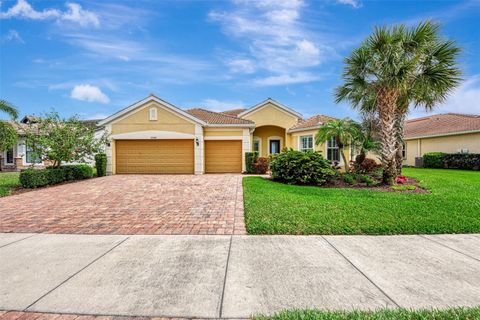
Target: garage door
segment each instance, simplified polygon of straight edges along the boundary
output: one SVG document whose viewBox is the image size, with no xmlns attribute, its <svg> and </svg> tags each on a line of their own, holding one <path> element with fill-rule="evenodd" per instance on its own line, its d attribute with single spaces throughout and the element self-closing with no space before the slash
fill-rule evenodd
<svg viewBox="0 0 480 320">
<path fill-rule="evenodd" d="M 162 174 L 173 173 L 177 174 L 194 173 L 194 145 L 193 140 L 119 140 L 115 142 L 116 156 L 116 173 L 155 173 Z"/>
<path fill-rule="evenodd" d="M 227 140 L 229 141 L 221 140 L 207 140 L 205 143 L 205 169 L 206 173 L 240 173 L 242 170 L 242 140 Z"/>
</svg>

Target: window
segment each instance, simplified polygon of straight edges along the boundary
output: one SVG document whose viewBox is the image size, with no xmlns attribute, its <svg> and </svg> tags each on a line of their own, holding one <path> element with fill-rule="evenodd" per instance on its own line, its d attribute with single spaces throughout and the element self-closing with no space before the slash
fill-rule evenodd
<svg viewBox="0 0 480 320">
<path fill-rule="evenodd" d="M 42 162 L 40 157 L 34 155 L 30 147 L 27 146 L 26 149 L 26 163 L 40 163 Z"/>
<path fill-rule="evenodd" d="M 157 119 L 157 108 L 150 108 L 149 113 L 149 120 L 152 121 L 156 121 Z"/>
<path fill-rule="evenodd" d="M 253 150 L 254 152 L 258 152 L 260 155 L 260 140 L 256 139 L 253 142 Z"/>
<path fill-rule="evenodd" d="M 404 142 L 402 145 L 402 158 L 405 159 L 406 159 L 406 145 Z"/>
<path fill-rule="evenodd" d="M 12 147 L 11 149 L 7 150 L 6 155 L 6 163 L 9 164 L 13 164 L 14 162 L 14 157 L 13 159 L 14 151 Z"/>
<path fill-rule="evenodd" d="M 327 141 L 327 159 L 330 161 L 340 161 L 339 152 L 339 150 L 336 139 L 337 138 L 333 137 Z"/>
<path fill-rule="evenodd" d="M 299 139 L 299 147 L 300 151 L 306 152 L 307 151 L 313 151 L 313 136 L 311 135 L 307 135 L 309 136 L 300 136 Z"/>
</svg>

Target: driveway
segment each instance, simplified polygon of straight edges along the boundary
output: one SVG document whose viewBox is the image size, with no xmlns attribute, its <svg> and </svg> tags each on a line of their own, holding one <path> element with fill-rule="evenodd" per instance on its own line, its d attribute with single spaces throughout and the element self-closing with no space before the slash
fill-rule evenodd
<svg viewBox="0 0 480 320">
<path fill-rule="evenodd" d="M 196 236 L 185 235 L 156 236 L 20 234 L 0 234 L 0 310 L 39 312 L 28 316 L 17 313 L 7 313 L 5 319 L 43 320 L 46 313 L 80 315 L 209 318 L 245 318 L 257 314 L 272 314 L 285 309 L 316 308 L 333 310 L 395 308 L 443 308 L 455 306 L 476 306 L 480 304 L 480 235 L 382 236 Z M 54 320 L 74 320 L 66 316 Z"/>
<path fill-rule="evenodd" d="M 242 176 L 230 174 L 223 175 L 116 175 L 56 186 L 7 197 L 0 198 L 0 232 L 68 233 L 85 234 L 217 234 L 221 235 L 244 234 Z"/>
</svg>

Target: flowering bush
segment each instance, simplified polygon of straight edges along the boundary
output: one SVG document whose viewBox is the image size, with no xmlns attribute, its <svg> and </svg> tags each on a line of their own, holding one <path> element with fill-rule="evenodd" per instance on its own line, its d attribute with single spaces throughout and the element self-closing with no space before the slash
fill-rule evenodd
<svg viewBox="0 0 480 320">
<path fill-rule="evenodd" d="M 398 184 L 405 184 L 407 182 L 407 178 L 404 176 L 398 176 L 395 181 Z"/>
</svg>

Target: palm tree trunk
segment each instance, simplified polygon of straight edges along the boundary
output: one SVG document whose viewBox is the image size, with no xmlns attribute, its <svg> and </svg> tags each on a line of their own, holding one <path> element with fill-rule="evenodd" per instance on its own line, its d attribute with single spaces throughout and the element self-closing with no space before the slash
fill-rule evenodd
<svg viewBox="0 0 480 320">
<path fill-rule="evenodd" d="M 402 175 L 403 155 L 404 133 L 404 124 L 406 116 L 405 112 L 402 110 L 397 109 L 396 116 L 396 122 L 395 126 L 396 132 L 396 150 L 397 148 L 396 155 L 396 175 Z"/>
<path fill-rule="evenodd" d="M 341 149 L 340 147 L 340 153 L 344 162 L 345 171 L 348 172 L 350 171 L 349 161 L 348 163 L 344 150 L 343 146 Z"/>
<path fill-rule="evenodd" d="M 395 117 L 396 104 L 399 95 L 396 90 L 387 88 L 380 88 L 377 93 L 377 99 L 380 122 L 381 136 L 379 153 L 380 153 L 382 165 L 384 170 L 383 175 L 383 182 L 390 185 L 393 185 L 396 175 L 396 142 Z"/>
</svg>

